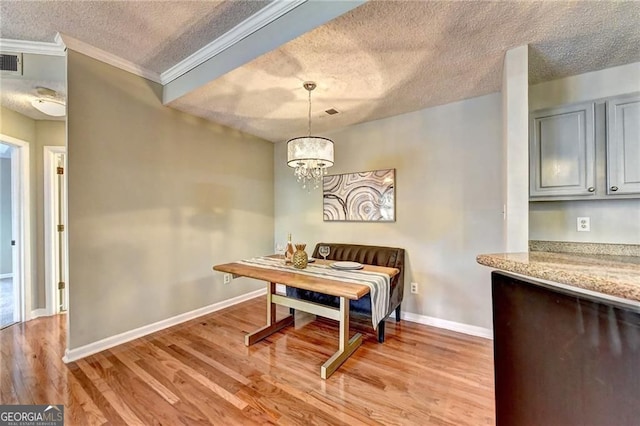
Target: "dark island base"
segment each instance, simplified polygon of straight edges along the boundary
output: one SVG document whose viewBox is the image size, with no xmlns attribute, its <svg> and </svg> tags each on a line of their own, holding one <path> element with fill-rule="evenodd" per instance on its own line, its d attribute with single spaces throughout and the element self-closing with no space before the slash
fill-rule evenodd
<svg viewBox="0 0 640 426">
<path fill-rule="evenodd" d="M 628 308 L 608 301 L 499 272 L 492 272 L 496 414 L 497 426 L 556 425 L 638 425 L 640 421 L 640 309 Z"/>
</svg>

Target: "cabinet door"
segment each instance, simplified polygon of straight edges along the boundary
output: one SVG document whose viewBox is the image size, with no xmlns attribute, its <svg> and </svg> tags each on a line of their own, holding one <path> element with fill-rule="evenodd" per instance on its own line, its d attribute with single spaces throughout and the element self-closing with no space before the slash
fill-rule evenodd
<svg viewBox="0 0 640 426">
<path fill-rule="evenodd" d="M 594 126 L 594 103 L 586 103 L 580 105 L 536 111 L 531 114 L 530 121 L 530 197 L 594 196 L 595 188 L 595 149 Z"/>
<path fill-rule="evenodd" d="M 608 195 L 625 194 L 640 194 L 640 95 L 615 98 L 607 102 L 607 180 L 608 184 L 607 191 Z"/>
<path fill-rule="evenodd" d="M 640 406 L 638 402 L 640 350 L 637 339 L 640 334 L 640 313 L 637 308 L 578 292 L 499 272 L 492 272 L 496 426 L 513 425 L 638 425 Z"/>
</svg>

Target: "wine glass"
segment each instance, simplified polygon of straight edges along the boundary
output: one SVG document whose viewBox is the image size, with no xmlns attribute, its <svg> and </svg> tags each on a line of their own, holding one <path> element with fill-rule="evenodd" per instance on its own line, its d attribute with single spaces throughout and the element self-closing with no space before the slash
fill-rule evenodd
<svg viewBox="0 0 640 426">
<path fill-rule="evenodd" d="M 280 257 L 284 258 L 285 246 L 285 244 L 280 242 L 278 242 L 275 244 L 275 248 L 276 252 L 279 256 Z"/>
<path fill-rule="evenodd" d="M 324 259 L 326 262 L 326 257 L 329 255 L 330 251 L 330 247 L 325 245 L 319 246 L 318 251 L 318 252 Z"/>
</svg>

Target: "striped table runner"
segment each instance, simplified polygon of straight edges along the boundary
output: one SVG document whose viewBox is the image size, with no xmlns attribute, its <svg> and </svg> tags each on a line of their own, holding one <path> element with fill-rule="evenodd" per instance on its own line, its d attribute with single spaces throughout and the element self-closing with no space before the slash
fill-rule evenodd
<svg viewBox="0 0 640 426">
<path fill-rule="evenodd" d="M 284 265 L 282 259 L 267 257 L 257 257 L 239 261 L 236 263 L 258 267 L 283 271 L 294 272 L 299 274 L 332 280 L 341 281 L 368 286 L 370 290 L 370 295 L 372 307 L 372 323 L 375 331 L 378 324 L 385 316 L 389 304 L 390 284 L 390 278 L 387 274 L 376 272 L 360 270 L 351 271 L 339 270 L 330 267 L 326 265 L 317 265 L 309 264 L 307 268 L 303 269 L 297 269 L 290 265 Z"/>
</svg>

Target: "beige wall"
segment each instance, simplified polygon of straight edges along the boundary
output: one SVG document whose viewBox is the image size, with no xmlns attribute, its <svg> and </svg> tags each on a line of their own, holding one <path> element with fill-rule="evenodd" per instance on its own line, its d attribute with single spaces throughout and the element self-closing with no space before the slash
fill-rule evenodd
<svg viewBox="0 0 640 426">
<path fill-rule="evenodd" d="M 262 282 L 240 279 L 224 286 L 221 275 L 212 271 L 212 265 L 240 258 L 273 252 L 273 144 L 161 105 L 159 85 L 69 50 L 68 55 L 68 139 L 69 231 L 70 349 L 262 288 Z"/>
<path fill-rule="evenodd" d="M 0 132 L 9 136 L 31 143 L 35 141 L 36 134 L 35 125 L 35 120 L 1 106 L 0 107 Z"/>
<path fill-rule="evenodd" d="M 300 188 L 286 162 L 286 142 L 276 144 L 275 160 L 276 240 L 285 241 L 287 232 L 292 232 L 294 240 L 312 247 L 319 241 L 328 241 L 396 246 L 406 248 L 405 300 L 402 306 L 403 311 L 485 328 L 491 328 L 490 270 L 477 264 L 474 257 L 480 253 L 504 251 L 503 208 L 503 169 L 501 97 L 499 93 L 349 127 L 329 134 L 335 142 L 335 166 L 330 169 L 331 174 L 345 173 L 387 168 L 396 168 L 396 223 L 356 223 L 322 222 L 322 190 L 308 193 Z M 420 283 L 420 295 L 410 294 L 409 286 L 412 281 Z"/>
<path fill-rule="evenodd" d="M 615 199 L 609 200 L 565 201 L 531 203 L 530 222 L 532 240 L 566 241 L 604 243 L 631 244 L 640 244 L 640 199 Z M 590 217 L 591 232 L 577 232 L 577 217 Z"/>
<path fill-rule="evenodd" d="M 536 240 L 569 241 L 607 243 L 640 244 L 640 199 L 611 199 L 607 200 L 555 201 L 551 202 L 531 202 L 529 218 L 530 238 Z M 640 62 L 569 77 L 531 86 L 529 91 L 530 109 L 533 110 L 592 100 L 640 91 Z M 604 171 L 605 156 L 604 135 L 596 133 L 596 154 L 598 163 Z M 577 217 L 591 217 L 591 232 L 578 232 L 576 228 Z"/>
</svg>

